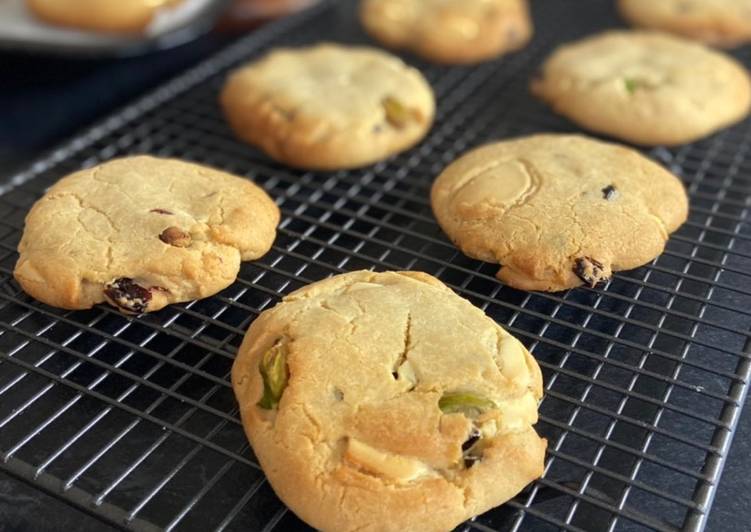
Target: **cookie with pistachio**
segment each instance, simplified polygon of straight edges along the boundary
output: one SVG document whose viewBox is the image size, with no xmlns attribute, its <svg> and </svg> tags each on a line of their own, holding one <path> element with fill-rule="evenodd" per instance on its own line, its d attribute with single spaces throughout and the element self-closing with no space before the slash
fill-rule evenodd
<svg viewBox="0 0 751 532">
<path fill-rule="evenodd" d="M 751 41 L 751 0 L 618 0 L 618 7 L 624 18 L 636 26 L 670 32 L 718 46 L 731 47 Z"/>
<path fill-rule="evenodd" d="M 481 260 L 502 264 L 497 277 L 513 287 L 528 290 L 557 291 L 585 284 L 591 286 L 607 279 L 612 271 L 632 269 L 650 261 L 662 252 L 669 235 L 687 219 L 688 198 L 679 179 L 661 166 L 632 149 L 576 135 L 542 134 L 489 144 L 471 151 L 449 165 L 433 183 L 431 203 L 438 222 L 450 238 L 465 254 Z"/>
<path fill-rule="evenodd" d="M 139 313 L 157 310 L 168 304 L 206 297 L 226 288 L 236 279 L 241 261 L 262 257 L 271 247 L 280 215 L 277 206 L 265 192 L 248 180 L 193 163 L 145 156 L 135 156 L 115 160 L 71 174 L 56 183 L 34 204 L 26 219 L 14 276 L 25 291 L 43 303 L 68 309 L 85 309 L 106 301 L 126 313 Z"/>
<path fill-rule="evenodd" d="M 336 276 L 304 287 L 258 317 L 247 332 L 232 369 L 232 380 L 247 437 L 276 494 L 300 517 L 318 530 L 444 531 L 511 498 L 542 473 L 546 443 L 534 430 L 542 387 L 540 368 L 522 344 L 478 309 L 431 276 L 417 272 L 375 272 L 361 271 Z"/>
<path fill-rule="evenodd" d="M 360 16 L 363 25 L 370 34 L 387 46 L 399 49 L 408 49 L 432 61 L 452 64 L 473 63 L 494 58 L 505 53 L 517 50 L 525 46 L 532 36 L 533 30 L 527 0 L 362 0 Z"/>
<path fill-rule="evenodd" d="M 698 43 L 674 36 L 648 31 L 608 31 L 560 47 L 546 60 L 531 86 L 532 92 L 558 112 L 585 128 L 641 145 L 678 145 L 696 140 L 737 122 L 747 116 L 751 107 L 751 82 L 746 68 L 729 56 Z"/>
<path fill-rule="evenodd" d="M 261 149 L 272 158 L 291 166 L 308 169 L 333 170 L 365 166 L 410 148 L 424 137 L 433 122 L 435 107 L 433 92 L 420 72 L 408 66 L 396 57 L 374 48 L 320 44 L 308 48 L 274 50 L 263 58 L 233 72 L 226 81 L 220 97 L 225 116 L 239 138 Z"/>
</svg>

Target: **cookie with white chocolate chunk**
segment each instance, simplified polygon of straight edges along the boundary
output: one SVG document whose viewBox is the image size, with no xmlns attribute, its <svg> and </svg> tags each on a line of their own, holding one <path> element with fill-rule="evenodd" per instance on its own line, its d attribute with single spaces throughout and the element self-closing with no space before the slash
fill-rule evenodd
<svg viewBox="0 0 751 532">
<path fill-rule="evenodd" d="M 247 436 L 262 467 L 278 496 L 300 517 L 319 530 L 444 531 L 513 497 L 542 472 L 546 443 L 534 430 L 542 387 L 540 368 L 524 346 L 478 309 L 431 276 L 417 272 L 375 272 L 361 271 L 336 276 L 300 289 L 257 318 L 248 331 L 232 368 L 232 381 Z"/>
<path fill-rule="evenodd" d="M 282 303 L 261 314 L 249 328 L 232 369 L 232 381 L 246 433 L 266 475 L 279 497 L 304 520 L 319 530 L 449 530 L 466 519 L 505 502 L 542 473 L 545 444 L 532 427 L 537 422 L 537 404 L 542 395 L 542 379 L 538 365 L 522 344 L 479 310 L 432 276 L 417 272 L 358 272 L 339 275 L 307 286 L 285 297 Z"/>
<path fill-rule="evenodd" d="M 145 156 L 136 156 L 114 160 L 71 174 L 57 182 L 35 204 L 27 216 L 14 275 L 23 289 L 38 300 L 53 306 L 71 309 L 84 309 L 106 301 L 127 314 L 155 311 L 171 303 L 206 297 L 226 288 L 236 279 L 241 261 L 262 257 L 271 247 L 280 215 L 277 207 L 265 192 L 248 180 L 193 163 Z"/>
<path fill-rule="evenodd" d="M 408 66 L 398 58 L 378 49 L 330 44 L 320 44 L 304 48 L 275 50 L 259 60 L 239 68 L 228 77 L 221 94 L 221 103 L 228 122 L 239 138 L 262 149 L 268 156 L 291 166 L 308 169 L 331 170 L 359 167 L 374 163 L 409 148 L 421 140 L 432 125 L 435 111 L 435 102 L 432 90 L 420 72 Z"/>
<path fill-rule="evenodd" d="M 669 235 L 686 220 L 688 207 L 687 196 L 679 178 L 633 149 L 576 135 L 542 134 L 493 143 L 471 151 L 449 165 L 433 183 L 431 203 L 438 222 L 454 243 L 468 256 L 502 265 L 497 277 L 513 287 L 528 290 L 557 291 L 585 284 L 591 286 L 607 279 L 613 271 L 631 269 L 647 263 L 662 252 Z"/>
</svg>

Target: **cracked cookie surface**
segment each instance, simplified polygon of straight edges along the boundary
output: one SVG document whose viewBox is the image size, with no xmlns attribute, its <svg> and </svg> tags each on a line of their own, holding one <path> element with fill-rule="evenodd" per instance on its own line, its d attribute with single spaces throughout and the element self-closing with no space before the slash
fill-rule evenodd
<svg viewBox="0 0 751 532">
<path fill-rule="evenodd" d="M 145 156 L 136 156 L 113 160 L 62 178 L 36 202 L 27 216 L 14 276 L 25 291 L 43 303 L 69 309 L 84 309 L 105 301 L 127 313 L 139 313 L 157 310 L 171 303 L 207 297 L 229 286 L 237 276 L 241 261 L 255 259 L 265 254 L 273 242 L 280 211 L 266 193 L 248 180 L 193 163 Z"/>
<path fill-rule="evenodd" d="M 532 92 L 561 114 L 585 128 L 641 145 L 678 145 L 698 139 L 739 121 L 747 116 L 751 102 L 751 82 L 745 68 L 731 57 L 700 44 L 669 35 L 646 31 L 610 31 L 561 46 L 545 62 L 531 85 Z"/>
<path fill-rule="evenodd" d="M 238 137 L 262 150 L 272 158 L 295 167 L 310 169 L 331 170 L 365 166 L 410 148 L 424 137 L 433 122 L 435 105 L 432 89 L 419 71 L 408 66 L 396 57 L 374 48 L 321 44 L 311 47 L 295 49 L 278 49 L 259 60 L 237 70 L 228 77 L 220 97 L 226 118 Z"/>
<path fill-rule="evenodd" d="M 133 33 L 143 31 L 152 21 L 160 9 L 181 3 L 183 0 L 119 0 L 115 1 L 89 0 L 26 0 L 26 4 L 31 12 L 41 19 L 51 24 L 96 31 Z"/>
<path fill-rule="evenodd" d="M 718 46 L 731 47 L 751 41 L 751 0 L 619 0 L 618 6 L 623 17 L 636 26 L 670 32 Z"/>
<path fill-rule="evenodd" d="M 440 225 L 455 244 L 470 257 L 502 265 L 497 278 L 514 287 L 527 290 L 557 291 L 585 284 L 592 286 L 608 278 L 612 271 L 632 269 L 648 262 L 662 252 L 669 235 L 687 219 L 688 200 L 681 182 L 667 170 L 632 149 L 576 135 L 543 134 L 489 144 L 471 151 L 449 165 L 434 182 L 431 198 L 433 210 Z"/>
<path fill-rule="evenodd" d="M 389 47 L 408 49 L 428 59 L 443 63 L 471 63 L 489 59 L 524 46 L 530 40 L 533 30 L 526 0 L 362 0 L 360 17 L 364 27 L 374 37 Z"/>
<path fill-rule="evenodd" d="M 247 436 L 275 492 L 294 512 L 317 529 L 344 531 L 444 531 L 511 498 L 542 473 L 546 443 L 531 426 L 537 421 L 537 404 L 543 394 L 540 367 L 522 344 L 479 310 L 433 277 L 420 272 L 358 272 L 335 276 L 297 290 L 252 322 L 232 368 L 232 381 Z"/>
</svg>

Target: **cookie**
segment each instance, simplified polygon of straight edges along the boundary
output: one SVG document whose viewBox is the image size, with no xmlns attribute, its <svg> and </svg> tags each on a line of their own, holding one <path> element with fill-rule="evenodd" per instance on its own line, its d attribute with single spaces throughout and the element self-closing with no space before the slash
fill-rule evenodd
<svg viewBox="0 0 751 532">
<path fill-rule="evenodd" d="M 731 47 L 751 41 L 751 0 L 619 0 L 618 7 L 623 17 L 635 26 L 670 32 L 718 46 Z"/>
<path fill-rule="evenodd" d="M 368 33 L 388 47 L 409 50 L 431 61 L 453 64 L 473 63 L 493 58 L 502 54 L 522 48 L 532 36 L 533 29 L 526 0 L 363 0 L 360 13 L 361 22 Z"/>
<path fill-rule="evenodd" d="M 336 276 L 304 287 L 258 317 L 247 332 L 232 369 L 232 380 L 247 437 L 276 494 L 300 517 L 318 530 L 444 531 L 511 498 L 542 473 L 546 443 L 531 426 L 537 421 L 537 405 L 543 393 L 539 366 L 523 345 L 478 309 L 431 276 L 417 272 L 375 272 L 361 271 Z"/>
<path fill-rule="evenodd" d="M 732 58 L 697 43 L 669 35 L 645 31 L 610 31 L 559 47 L 545 63 L 531 86 L 533 93 L 552 106 L 554 110 L 585 128 L 641 145 L 678 145 L 701 138 L 746 117 L 751 105 L 751 83 L 746 69 Z"/>
<path fill-rule="evenodd" d="M 321 44 L 308 48 L 275 50 L 260 60 L 237 70 L 230 75 L 221 93 L 221 103 L 227 120 L 239 138 L 259 148 L 278 161 L 299 168 L 322 170 L 331 170 L 360 167 L 373 163 L 410 148 L 424 137 L 433 122 L 435 106 L 432 90 L 421 74 L 397 58 L 379 50 L 363 47 L 350 47 L 332 44 Z"/>
<path fill-rule="evenodd" d="M 109 32 L 140 33 L 149 25 L 159 9 L 182 2 L 182 0 L 32 0 L 26 0 L 26 5 L 35 16 L 50 24 L 65 26 L 86 30 Z"/>
<path fill-rule="evenodd" d="M 226 288 L 235 280 L 242 260 L 252 260 L 265 254 L 273 243 L 280 212 L 265 192 L 248 180 L 192 163 L 146 156 L 136 156 L 114 160 L 64 177 L 47 191 L 27 215 L 14 276 L 24 290 L 33 297 L 52 306 L 70 309 L 86 309 L 105 300 L 125 313 L 140 313 L 158 310 L 168 304 L 206 297 Z"/>
<path fill-rule="evenodd" d="M 609 277 L 612 271 L 632 269 L 647 263 L 662 252 L 669 235 L 687 219 L 688 200 L 681 182 L 667 170 L 632 149 L 579 136 L 544 134 L 494 143 L 473 150 L 449 165 L 433 183 L 431 203 L 438 222 L 454 243 L 468 256 L 502 265 L 497 277 L 512 287 L 527 290 L 558 291 L 584 284 L 593 286 Z"/>
</svg>

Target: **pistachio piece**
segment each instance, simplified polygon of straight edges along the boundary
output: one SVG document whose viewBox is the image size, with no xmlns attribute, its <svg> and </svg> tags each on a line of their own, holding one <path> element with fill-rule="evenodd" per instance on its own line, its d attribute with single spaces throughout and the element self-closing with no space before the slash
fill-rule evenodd
<svg viewBox="0 0 751 532">
<path fill-rule="evenodd" d="M 280 343 L 277 343 L 267 351 L 263 355 L 259 364 L 259 369 L 264 385 L 262 397 L 256 405 L 264 409 L 272 409 L 277 406 L 287 385 L 289 375 L 286 360 L 286 354 L 284 346 Z"/>
<path fill-rule="evenodd" d="M 393 126 L 398 129 L 401 129 L 407 126 L 410 122 L 416 118 L 415 113 L 394 97 L 388 96 L 383 99 L 382 103 L 385 113 L 387 121 Z"/>
<path fill-rule="evenodd" d="M 348 438 L 345 456 L 348 460 L 368 471 L 398 482 L 405 483 L 430 473 L 430 469 L 421 461 L 396 454 L 376 449 L 354 438 Z"/>
<path fill-rule="evenodd" d="M 444 414 L 461 413 L 469 417 L 477 417 L 486 411 L 497 407 L 495 402 L 481 395 L 471 392 L 449 392 L 443 394 L 439 401 L 438 406 Z"/>
<path fill-rule="evenodd" d="M 191 243 L 192 239 L 190 234 L 174 226 L 170 226 L 163 231 L 159 236 L 160 240 L 165 243 L 177 247 L 188 247 Z"/>
<path fill-rule="evenodd" d="M 624 86 L 626 90 L 629 94 L 632 94 L 636 91 L 640 84 L 636 79 L 628 78 L 624 78 Z"/>
</svg>

